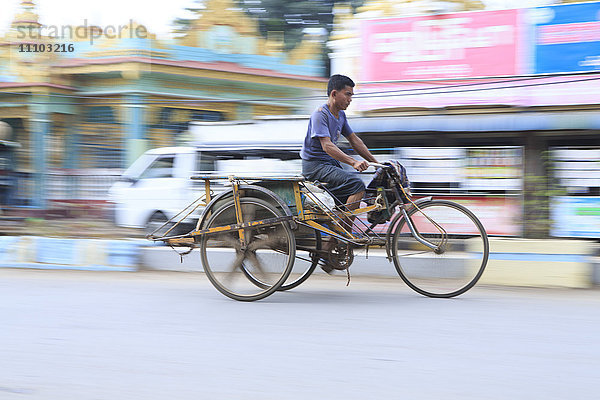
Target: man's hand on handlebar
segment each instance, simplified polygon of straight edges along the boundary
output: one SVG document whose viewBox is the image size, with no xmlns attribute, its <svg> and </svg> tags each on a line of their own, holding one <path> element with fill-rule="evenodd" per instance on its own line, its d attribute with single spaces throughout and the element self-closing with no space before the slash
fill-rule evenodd
<svg viewBox="0 0 600 400">
<path fill-rule="evenodd" d="M 364 171 L 370 167 L 369 162 L 368 162 L 364 160 L 361 161 L 357 160 L 353 163 L 352 167 L 358 171 L 360 172 Z"/>
<path fill-rule="evenodd" d="M 364 171 L 370 167 L 379 168 L 388 168 L 391 166 L 375 162 L 370 162 L 363 160 L 362 161 L 356 160 L 352 165 L 353 168 L 360 172 Z"/>
</svg>

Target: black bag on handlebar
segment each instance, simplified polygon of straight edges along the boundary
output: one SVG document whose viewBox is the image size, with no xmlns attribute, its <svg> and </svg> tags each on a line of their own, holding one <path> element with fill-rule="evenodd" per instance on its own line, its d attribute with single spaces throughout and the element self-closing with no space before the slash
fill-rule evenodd
<svg viewBox="0 0 600 400">
<path fill-rule="evenodd" d="M 410 183 L 406 172 L 406 168 L 396 160 L 391 160 L 384 163 L 389 168 L 378 168 L 370 183 L 366 186 L 365 202 L 370 205 L 374 204 L 378 188 L 384 189 L 387 202 L 389 204 L 393 203 L 396 199 L 395 191 L 390 189 L 399 182 L 402 187 L 397 187 L 397 190 L 404 202 L 409 202 L 406 195 L 410 195 Z M 390 220 L 391 214 L 388 210 L 370 211 L 367 215 L 369 223 L 374 223 L 379 224 Z"/>
</svg>

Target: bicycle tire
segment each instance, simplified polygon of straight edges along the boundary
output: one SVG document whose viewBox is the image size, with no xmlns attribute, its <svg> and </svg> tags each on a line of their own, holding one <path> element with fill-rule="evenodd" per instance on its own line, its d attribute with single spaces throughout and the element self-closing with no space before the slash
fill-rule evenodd
<svg viewBox="0 0 600 400">
<path fill-rule="evenodd" d="M 319 263 L 319 258 L 318 254 L 309 254 L 311 261 L 310 265 L 297 279 L 289 281 L 293 277 L 291 273 L 286 282 L 280 286 L 279 291 L 286 291 L 294 288 L 298 286 L 307 280 L 312 274 L 315 270 Z M 322 244 L 321 234 L 318 230 L 314 230 L 315 238 L 315 250 L 321 250 Z M 295 261 L 295 268 L 297 264 L 297 260 Z M 292 274 L 294 271 L 292 270 Z"/>
<path fill-rule="evenodd" d="M 239 248 L 239 231 L 232 231 L 220 234 L 203 235 L 200 239 L 200 253 L 204 270 L 209 280 L 217 290 L 226 296 L 239 301 L 253 301 L 262 299 L 274 293 L 288 278 L 292 270 L 295 258 L 295 239 L 288 222 L 284 221 L 274 225 L 266 226 L 259 225 L 243 229 L 249 240 L 246 250 Z M 245 222 L 283 216 L 275 206 L 263 200 L 256 198 L 240 198 L 240 205 Z M 205 226 L 207 229 L 235 224 L 235 206 L 233 200 L 213 212 Z M 268 281 L 267 285 L 258 286 L 248 278 L 248 272 L 253 264 L 255 269 L 252 275 L 262 275 L 264 281 Z M 229 270 L 221 271 L 216 264 L 222 259 L 233 259 L 232 263 Z M 238 280 L 238 288 L 229 287 L 226 282 L 238 278 L 243 275 L 248 282 Z M 262 255 L 271 259 L 267 264 L 260 261 Z M 272 258 L 282 255 L 280 262 L 273 262 Z M 256 249 L 252 248 L 252 244 L 256 244 Z M 260 247 L 262 241 L 264 248 Z"/>
<path fill-rule="evenodd" d="M 446 241 L 438 253 L 418 242 L 411 233 L 404 217 L 399 220 L 394 230 L 392 242 L 392 254 L 395 267 L 399 275 L 410 288 L 423 295 L 436 298 L 450 298 L 463 294 L 474 286 L 481 277 L 486 267 L 489 255 L 489 241 L 484 227 L 477 217 L 463 205 L 447 200 L 431 200 L 409 210 L 407 214 L 419 232 L 429 241 L 438 244 L 444 243 L 443 235 L 423 214 L 428 215 L 447 232 Z"/>
</svg>

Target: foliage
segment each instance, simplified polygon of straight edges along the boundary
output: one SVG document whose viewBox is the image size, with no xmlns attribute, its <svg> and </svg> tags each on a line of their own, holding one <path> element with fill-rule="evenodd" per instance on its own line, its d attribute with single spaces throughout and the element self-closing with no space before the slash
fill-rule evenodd
<svg viewBox="0 0 600 400">
<path fill-rule="evenodd" d="M 355 9 L 363 4 L 364 0 L 269 0 L 237 0 L 241 7 L 245 9 L 247 13 L 258 19 L 261 34 L 266 37 L 268 32 L 280 31 L 284 33 L 285 46 L 287 50 L 291 49 L 301 40 L 306 28 L 321 28 L 324 32 L 327 39 L 333 28 L 333 7 L 335 3 L 349 4 Z"/>
<path fill-rule="evenodd" d="M 176 19 L 172 21 L 173 31 L 178 34 L 186 32 L 189 29 L 194 18 L 181 17 L 177 17 Z M 198 15 L 204 8 L 204 2 L 207 0 L 195 0 L 197 7 L 191 7 L 185 8 L 189 15 Z"/>
<path fill-rule="evenodd" d="M 307 28 L 312 29 L 320 29 L 323 33 L 323 40 L 327 41 L 333 28 L 333 6 L 337 3 L 351 5 L 354 10 L 362 5 L 365 0 L 235 0 L 239 6 L 249 15 L 257 19 L 261 35 L 266 38 L 269 32 L 284 32 L 285 50 L 291 50 L 301 41 Z M 176 32 L 183 32 L 189 28 L 192 18 L 181 17 L 172 22 Z M 201 12 L 207 0 L 195 0 L 198 7 L 186 8 L 187 12 L 196 13 Z M 325 53 L 323 58 L 328 59 Z"/>
<path fill-rule="evenodd" d="M 550 152 L 547 151 L 542 154 L 546 174 L 542 176 L 536 176 L 530 175 L 524 177 L 524 236 L 528 238 L 546 238 L 550 237 L 550 231 L 554 222 L 551 218 L 552 197 L 565 196 L 565 189 L 561 187 L 555 176 L 553 163 Z"/>
</svg>

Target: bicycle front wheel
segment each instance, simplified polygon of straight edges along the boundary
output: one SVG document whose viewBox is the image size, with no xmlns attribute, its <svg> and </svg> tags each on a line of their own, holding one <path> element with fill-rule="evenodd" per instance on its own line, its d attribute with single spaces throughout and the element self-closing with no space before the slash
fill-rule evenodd
<svg viewBox="0 0 600 400">
<path fill-rule="evenodd" d="M 211 283 L 223 294 L 233 299 L 243 301 L 252 301 L 264 298 L 275 292 L 288 278 L 293 267 L 295 256 L 295 239 L 288 222 L 283 221 L 273 225 L 262 225 L 258 223 L 244 230 L 245 245 L 243 247 L 238 230 L 204 235 L 200 241 L 200 252 L 204 270 Z M 276 207 L 259 198 L 240 198 L 240 204 L 243 222 L 261 221 L 283 216 Z M 234 202 L 230 201 L 214 212 L 206 224 L 205 229 L 224 227 L 236 224 L 236 212 Z"/>
<path fill-rule="evenodd" d="M 484 227 L 474 214 L 462 205 L 447 200 L 433 200 L 419 205 L 407 212 L 410 220 L 421 237 L 437 247 L 433 249 L 416 240 L 410 230 L 406 220 L 401 218 L 394 230 L 392 241 L 392 255 L 397 272 L 407 285 L 417 292 L 429 297 L 448 298 L 460 295 L 474 286 L 480 278 L 486 266 L 489 254 L 489 243 Z"/>
</svg>

